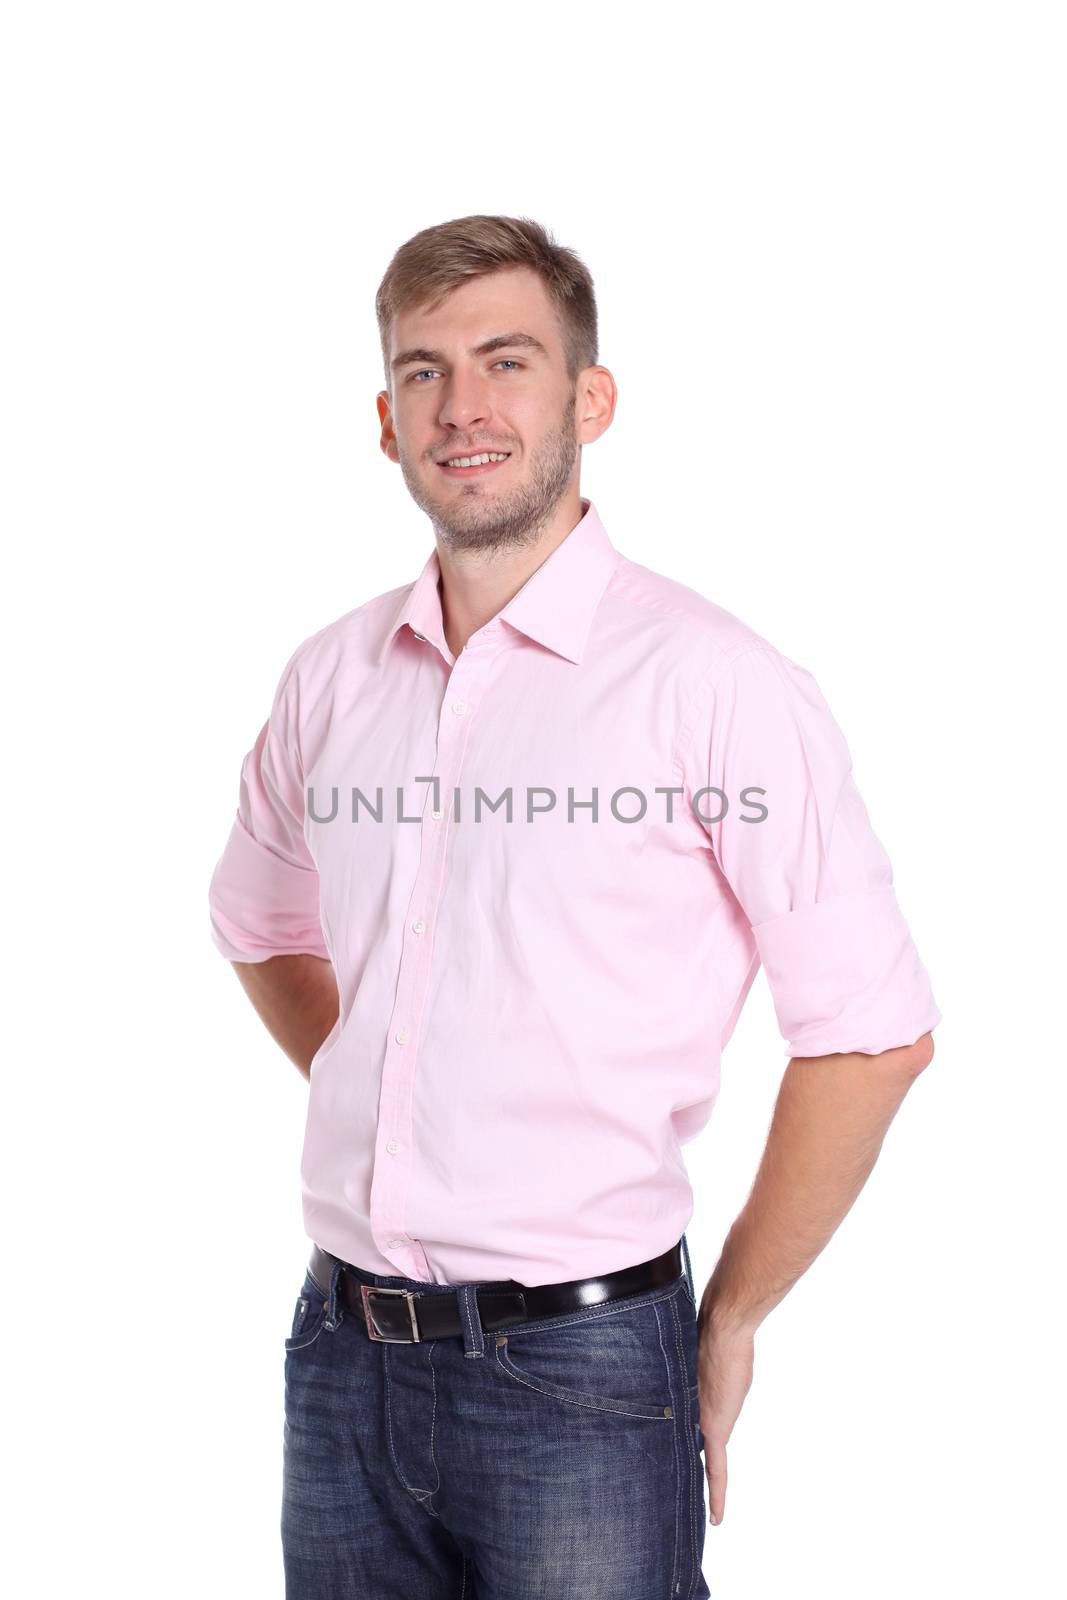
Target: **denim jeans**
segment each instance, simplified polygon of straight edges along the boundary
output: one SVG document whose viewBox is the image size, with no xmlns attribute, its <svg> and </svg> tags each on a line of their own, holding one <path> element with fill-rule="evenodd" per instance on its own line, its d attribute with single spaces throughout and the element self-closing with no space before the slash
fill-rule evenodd
<svg viewBox="0 0 1067 1600">
<path fill-rule="evenodd" d="M 371 1342 L 358 1315 L 337 1299 L 338 1263 L 327 1286 L 304 1276 L 285 1349 L 285 1409 L 281 1530 L 287 1600 L 621 1600 L 706 1600 L 711 1593 L 700 1571 L 706 1518 L 696 1365 L 697 1329 L 691 1269 L 683 1238 L 685 1272 L 670 1286 L 487 1333 L 472 1312 L 474 1286 L 446 1286 L 356 1271 L 359 1281 L 377 1286 L 460 1293 L 465 1334 L 410 1344 Z"/>
</svg>

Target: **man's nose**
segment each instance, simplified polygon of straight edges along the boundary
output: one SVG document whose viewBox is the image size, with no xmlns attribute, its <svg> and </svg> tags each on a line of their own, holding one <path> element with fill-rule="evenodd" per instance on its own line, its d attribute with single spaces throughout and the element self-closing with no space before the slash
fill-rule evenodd
<svg viewBox="0 0 1067 1600">
<path fill-rule="evenodd" d="M 444 383 L 438 415 L 438 420 L 443 424 L 461 428 L 469 428 L 472 424 L 485 421 L 491 413 L 491 403 L 486 380 L 472 376 L 453 375 Z"/>
</svg>

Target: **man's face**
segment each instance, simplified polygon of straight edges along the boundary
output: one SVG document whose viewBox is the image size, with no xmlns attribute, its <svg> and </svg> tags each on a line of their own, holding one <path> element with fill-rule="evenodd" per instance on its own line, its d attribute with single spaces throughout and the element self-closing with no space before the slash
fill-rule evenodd
<svg viewBox="0 0 1067 1600">
<path fill-rule="evenodd" d="M 391 332 L 392 400 L 386 390 L 378 398 L 383 451 L 400 464 L 408 492 L 433 523 L 446 547 L 456 550 L 497 549 L 531 544 L 569 488 L 577 489 L 580 456 L 575 424 L 575 386 L 568 381 L 561 331 L 543 283 L 530 268 L 508 268 L 461 285 L 432 310 L 423 307 L 396 317 Z M 466 469 L 445 466 L 448 459 L 506 452 L 507 459 Z"/>
</svg>

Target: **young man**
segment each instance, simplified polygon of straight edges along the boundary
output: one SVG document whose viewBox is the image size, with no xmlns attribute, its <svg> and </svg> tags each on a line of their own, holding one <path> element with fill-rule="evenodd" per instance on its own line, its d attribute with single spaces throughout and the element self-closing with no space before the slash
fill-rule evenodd
<svg viewBox="0 0 1067 1600">
<path fill-rule="evenodd" d="M 582 261 L 529 220 L 474 215 L 422 231 L 396 252 L 376 298 L 387 384 L 378 397 L 382 449 L 432 523 L 435 544 L 417 580 L 362 604 L 297 647 L 279 681 L 269 718 L 243 765 L 238 813 L 210 889 L 213 935 L 275 1039 L 311 1082 L 302 1173 L 305 1228 L 314 1246 L 287 1342 L 282 1534 L 288 1600 L 348 1596 L 704 1596 L 705 1469 L 713 1524 L 724 1514 L 727 1442 L 752 1379 L 754 1331 L 829 1240 L 861 1189 L 904 1093 L 930 1059 L 938 1009 L 893 893 L 891 869 L 851 777 L 848 749 L 813 678 L 743 623 L 694 591 L 620 555 L 579 486 L 581 451 L 612 423 L 617 386 L 598 358 L 594 288 Z M 693 1201 L 680 1150 L 707 1122 L 717 1093 L 719 1058 L 762 961 L 790 1055 L 756 1182 L 698 1304 L 683 1235 Z"/>
</svg>

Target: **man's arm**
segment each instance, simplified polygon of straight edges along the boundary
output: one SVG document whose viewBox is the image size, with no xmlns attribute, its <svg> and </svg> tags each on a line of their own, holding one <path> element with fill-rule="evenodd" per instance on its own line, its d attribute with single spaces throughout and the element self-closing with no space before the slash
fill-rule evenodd
<svg viewBox="0 0 1067 1600">
<path fill-rule="evenodd" d="M 726 1488 L 726 1445 L 752 1380 L 754 1331 L 826 1245 L 856 1199 L 877 1159 L 885 1134 L 910 1085 L 933 1057 L 933 1039 L 928 1032 L 913 1045 L 873 1055 L 856 1053 L 792 1059 L 783 1076 L 764 1153 L 748 1200 L 729 1231 L 722 1254 L 701 1299 L 698 1366 L 711 1522 L 722 1521 Z"/>
<path fill-rule="evenodd" d="M 275 956 L 260 962 L 231 962 L 244 989 L 271 1035 L 309 1081 L 311 1061 L 338 1019 L 339 999 L 333 967 L 331 961 L 309 954 Z"/>
</svg>

